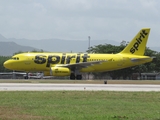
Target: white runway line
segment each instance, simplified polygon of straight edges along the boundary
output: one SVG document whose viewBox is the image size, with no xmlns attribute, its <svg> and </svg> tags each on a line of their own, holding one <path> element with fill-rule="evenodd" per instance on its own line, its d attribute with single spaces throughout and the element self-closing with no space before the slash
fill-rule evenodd
<svg viewBox="0 0 160 120">
<path fill-rule="evenodd" d="M 53 84 L 33 83 L 0 83 L 0 91 L 51 91 L 68 90 L 85 91 L 160 91 L 160 85 L 146 85 L 128 84 Z"/>
</svg>

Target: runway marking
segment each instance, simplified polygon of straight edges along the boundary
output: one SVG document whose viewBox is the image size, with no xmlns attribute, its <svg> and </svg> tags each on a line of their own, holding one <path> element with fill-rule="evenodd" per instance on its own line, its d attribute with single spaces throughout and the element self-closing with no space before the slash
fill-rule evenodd
<svg viewBox="0 0 160 120">
<path fill-rule="evenodd" d="M 0 91 L 59 91 L 70 90 L 75 91 L 73 90 L 80 91 L 160 91 L 160 85 L 146 85 L 128 84 L 53 84 L 33 83 L 0 83 Z"/>
</svg>

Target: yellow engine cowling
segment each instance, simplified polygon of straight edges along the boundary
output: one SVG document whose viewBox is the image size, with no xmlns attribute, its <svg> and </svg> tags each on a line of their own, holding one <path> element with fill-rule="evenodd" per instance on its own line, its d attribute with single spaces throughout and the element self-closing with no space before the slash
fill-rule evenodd
<svg viewBox="0 0 160 120">
<path fill-rule="evenodd" d="M 51 76 L 50 71 L 44 71 L 44 76 L 50 76 L 50 74 Z"/>
<path fill-rule="evenodd" d="M 52 76 L 70 76 L 71 72 L 69 68 L 61 67 L 51 67 L 51 71 L 50 72 Z"/>
</svg>

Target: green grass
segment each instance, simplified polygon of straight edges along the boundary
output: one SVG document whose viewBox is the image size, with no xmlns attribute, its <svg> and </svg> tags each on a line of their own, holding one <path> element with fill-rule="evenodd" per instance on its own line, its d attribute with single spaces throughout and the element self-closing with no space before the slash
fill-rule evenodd
<svg viewBox="0 0 160 120">
<path fill-rule="evenodd" d="M 25 91 L 27 92 L 17 91 L 13 92 L 1 91 L 0 94 L 0 120 L 9 120 L 7 119 L 16 120 L 55 120 L 160 120 L 160 92 L 122 92 L 100 91 L 43 91 L 37 92 Z"/>
</svg>

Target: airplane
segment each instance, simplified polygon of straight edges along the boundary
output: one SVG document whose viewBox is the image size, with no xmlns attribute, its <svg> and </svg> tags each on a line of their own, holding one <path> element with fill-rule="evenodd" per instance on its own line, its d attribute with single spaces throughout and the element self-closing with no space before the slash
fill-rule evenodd
<svg viewBox="0 0 160 120">
<path fill-rule="evenodd" d="M 72 80 L 76 80 L 74 79 L 81 80 L 82 78 L 82 73 L 87 72 L 98 72 L 111 71 L 125 68 L 142 64 L 153 61 L 153 58 L 148 56 L 144 56 L 144 54 L 149 35 L 150 31 L 150 28 L 142 28 L 126 47 L 120 52 L 116 54 L 100 54 L 90 53 L 92 54 L 86 53 L 53 53 L 49 52 L 37 53 L 30 52 L 32 53 L 22 53 L 12 56 L 12 58 L 4 62 L 4 67 L 8 69 L 20 71 L 25 71 L 26 73 L 30 72 L 43 71 L 44 75 L 47 76 L 70 76 L 71 81 Z"/>
</svg>

